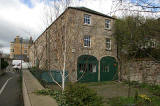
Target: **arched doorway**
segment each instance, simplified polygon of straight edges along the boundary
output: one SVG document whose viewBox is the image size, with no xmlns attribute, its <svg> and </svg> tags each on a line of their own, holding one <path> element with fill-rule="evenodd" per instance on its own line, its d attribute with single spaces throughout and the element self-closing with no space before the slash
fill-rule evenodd
<svg viewBox="0 0 160 106">
<path fill-rule="evenodd" d="M 89 55 L 82 55 L 78 58 L 77 65 L 77 79 L 81 82 L 94 82 L 98 81 L 98 61 L 96 57 Z"/>
<path fill-rule="evenodd" d="M 102 81 L 106 81 L 117 80 L 118 78 L 118 72 L 117 74 L 118 67 L 118 63 L 117 63 L 115 58 L 114 57 L 106 56 L 107 57 L 103 57 L 100 62 L 100 80 Z"/>
</svg>

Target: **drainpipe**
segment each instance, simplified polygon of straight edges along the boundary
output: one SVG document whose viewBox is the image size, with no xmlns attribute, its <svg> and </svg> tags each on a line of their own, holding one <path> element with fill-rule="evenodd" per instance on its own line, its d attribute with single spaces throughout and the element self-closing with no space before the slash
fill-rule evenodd
<svg viewBox="0 0 160 106">
<path fill-rule="evenodd" d="M 100 61 L 98 61 L 98 82 L 100 82 L 100 75 L 101 77 L 100 72 Z"/>
</svg>

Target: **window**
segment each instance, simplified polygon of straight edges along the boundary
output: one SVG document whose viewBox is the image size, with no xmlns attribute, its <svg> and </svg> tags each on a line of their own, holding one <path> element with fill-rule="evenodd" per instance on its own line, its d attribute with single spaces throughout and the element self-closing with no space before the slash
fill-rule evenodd
<svg viewBox="0 0 160 106">
<path fill-rule="evenodd" d="M 9 45 L 12 47 L 14 47 L 14 44 L 12 43 Z"/>
<path fill-rule="evenodd" d="M 109 65 L 102 65 L 102 68 L 103 72 L 109 72 L 110 70 L 109 69 Z"/>
<path fill-rule="evenodd" d="M 152 48 L 156 48 L 156 41 L 152 39 L 150 43 L 150 47 Z"/>
<path fill-rule="evenodd" d="M 27 50 L 24 50 L 24 54 L 27 54 Z"/>
<path fill-rule="evenodd" d="M 89 66 L 88 67 L 88 71 L 91 72 L 96 72 L 96 64 L 88 64 Z"/>
<path fill-rule="evenodd" d="M 91 24 L 91 22 L 90 15 L 84 15 L 84 24 Z"/>
<path fill-rule="evenodd" d="M 79 68 L 81 73 L 86 72 L 92 72 L 92 73 L 96 72 L 96 64 L 79 64 Z"/>
<path fill-rule="evenodd" d="M 14 52 L 14 49 L 9 50 L 12 52 Z"/>
<path fill-rule="evenodd" d="M 84 73 L 82 72 L 87 72 L 87 64 L 79 64 L 79 65 L 80 72 Z"/>
<path fill-rule="evenodd" d="M 111 21 L 106 19 L 105 22 L 105 28 L 110 29 L 110 27 Z"/>
<path fill-rule="evenodd" d="M 26 44 L 25 43 L 24 48 L 28 48 L 28 45 Z"/>
<path fill-rule="evenodd" d="M 90 38 L 90 36 L 85 36 L 84 39 L 84 47 L 90 47 L 91 44 L 89 43 L 91 43 Z"/>
<path fill-rule="evenodd" d="M 111 50 L 111 39 L 110 38 L 106 38 L 106 50 Z"/>
<path fill-rule="evenodd" d="M 156 48 L 157 45 L 155 40 L 151 39 L 147 40 L 143 41 L 145 42 L 140 42 L 138 46 L 139 46 L 139 48 L 143 49 L 146 48 L 144 49 L 151 48 Z"/>
</svg>

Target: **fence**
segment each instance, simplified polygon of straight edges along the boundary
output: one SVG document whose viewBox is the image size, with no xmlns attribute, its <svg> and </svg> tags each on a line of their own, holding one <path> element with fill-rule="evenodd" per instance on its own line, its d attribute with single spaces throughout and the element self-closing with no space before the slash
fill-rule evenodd
<svg viewBox="0 0 160 106">
<path fill-rule="evenodd" d="M 53 76 L 54 80 L 58 82 L 58 83 L 62 83 L 62 80 L 61 71 L 55 70 L 48 71 L 40 70 L 31 70 L 31 72 L 40 82 L 45 83 L 54 83 L 54 81 L 52 79 Z M 68 72 L 66 72 L 65 75 L 66 77 L 68 74 Z M 68 76 L 66 79 L 66 83 L 68 80 Z"/>
</svg>

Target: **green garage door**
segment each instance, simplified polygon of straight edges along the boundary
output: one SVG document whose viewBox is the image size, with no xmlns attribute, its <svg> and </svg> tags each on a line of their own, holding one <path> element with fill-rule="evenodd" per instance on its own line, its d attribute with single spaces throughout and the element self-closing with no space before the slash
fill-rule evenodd
<svg viewBox="0 0 160 106">
<path fill-rule="evenodd" d="M 100 62 L 100 77 L 101 81 L 106 81 L 117 80 L 118 78 L 117 69 L 118 71 L 118 63 L 117 63 L 115 58 L 113 57 L 106 56 L 108 57 L 103 57 Z"/>
<path fill-rule="evenodd" d="M 83 55 L 79 57 L 77 63 L 77 79 L 81 82 L 97 82 L 98 80 L 98 59 L 97 61 L 96 57 L 89 55 Z"/>
</svg>

